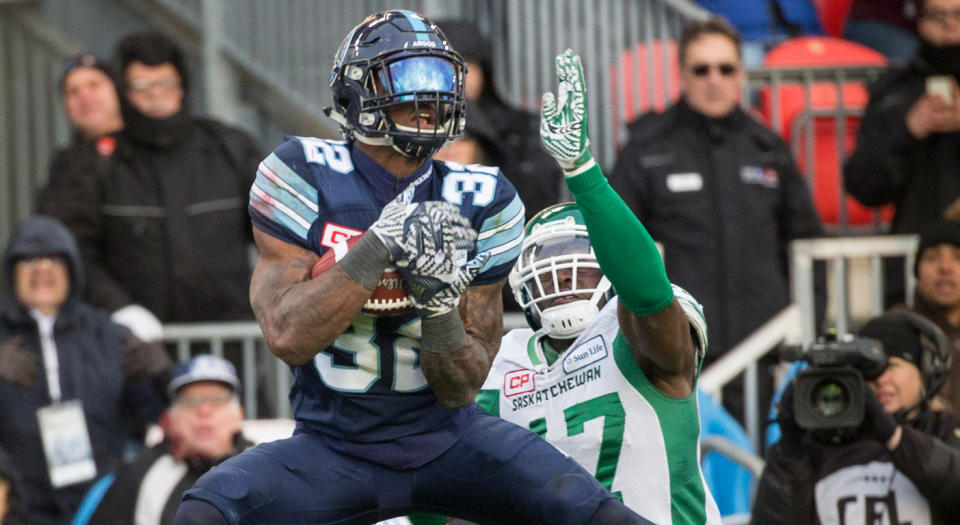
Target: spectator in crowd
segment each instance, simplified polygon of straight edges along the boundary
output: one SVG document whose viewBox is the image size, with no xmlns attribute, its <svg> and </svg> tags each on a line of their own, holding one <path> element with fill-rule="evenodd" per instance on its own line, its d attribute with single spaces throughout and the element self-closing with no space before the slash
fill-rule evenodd
<svg viewBox="0 0 960 525">
<path fill-rule="evenodd" d="M 107 136 L 118 131 L 123 127 L 119 104 L 119 97 L 111 68 L 94 54 L 86 53 L 69 58 L 66 62 L 61 82 L 61 92 L 68 120 L 73 130 L 73 137 L 70 145 L 57 151 L 50 164 L 47 187 L 57 186 L 56 179 L 71 171 L 74 166 L 89 165 L 90 160 L 84 157 L 95 154 L 107 156 L 113 153 L 115 138 Z M 45 188 L 38 198 L 38 208 L 51 198 Z M 91 148 L 86 142 L 97 139 L 96 146 Z"/>
<path fill-rule="evenodd" d="M 156 419 L 163 406 L 163 390 L 171 362 L 160 345 L 140 343 L 123 327 L 112 322 L 107 315 L 82 301 L 83 273 L 78 247 L 66 227 L 50 217 L 36 216 L 24 220 L 11 235 L 3 260 L 6 288 L 0 308 L 0 412 L 0 447 L 9 453 L 23 480 L 18 518 L 29 524 L 66 524 L 96 475 L 110 472 L 120 465 L 127 438 L 127 419 L 140 421 L 139 429 Z"/>
<path fill-rule="evenodd" d="M 882 343 L 888 362 L 882 374 L 867 383 L 862 401 L 865 407 L 863 421 L 855 431 L 840 432 L 827 429 L 805 430 L 796 422 L 794 384 L 789 385 L 779 406 L 777 419 L 782 432 L 781 439 L 770 449 L 756 495 L 751 523 L 762 524 L 861 523 L 955 523 L 960 510 L 960 419 L 953 413 L 944 409 L 934 396 L 943 383 L 949 349 L 944 337 L 937 327 L 921 316 L 908 311 L 896 311 L 873 319 L 858 332 L 859 336 L 875 339 Z"/>
<path fill-rule="evenodd" d="M 17 525 L 12 518 L 19 502 L 19 474 L 14 466 L 10 457 L 0 448 L 0 525 Z"/>
<path fill-rule="evenodd" d="M 896 209 L 890 233 L 917 233 L 941 217 L 948 205 L 960 196 L 960 98 L 956 80 L 960 73 L 960 0 L 923 0 L 917 26 L 921 42 L 917 53 L 905 68 L 890 71 L 871 88 L 870 99 L 857 135 L 857 147 L 844 166 L 845 188 L 861 203 L 872 207 L 894 202 Z M 904 301 L 903 268 L 899 260 L 885 266 L 887 303 L 892 304 Z"/>
<path fill-rule="evenodd" d="M 451 45 L 460 53 L 467 65 L 464 90 L 467 102 L 467 126 L 469 132 L 471 120 L 483 120 L 493 132 L 495 147 L 488 148 L 488 164 L 499 167 L 514 186 L 526 206 L 526 221 L 538 211 L 559 201 L 561 172 L 537 139 L 539 121 L 537 116 L 510 105 L 497 91 L 493 61 L 493 47 L 489 39 L 472 23 L 456 20 L 446 20 L 437 23 L 450 40 Z"/>
<path fill-rule="evenodd" d="M 410 10 L 391 10 L 372 14 L 350 31 L 336 54 L 331 79 L 333 103 L 326 113 L 339 124 L 347 143 L 292 136 L 263 161 L 251 194 L 249 207 L 260 254 L 250 288 L 251 301 L 270 349 L 294 369 L 291 398 L 298 431 L 290 438 L 261 445 L 226 461 L 200 478 L 185 494 L 177 518 L 177 525 L 280 523 L 366 523 L 414 512 L 435 512 L 490 523 L 647 523 L 626 508 L 586 470 L 529 431 L 482 412 L 473 401 L 486 376 L 502 335 L 501 287 L 521 248 L 523 206 L 511 184 L 496 167 L 476 166 L 460 171 L 431 158 L 441 145 L 460 134 L 463 106 L 462 60 L 435 24 Z M 390 317 L 360 315 L 386 267 L 399 263 L 413 308 Z M 311 279 L 314 263 L 352 236 L 360 238 L 335 264 Z"/>
<path fill-rule="evenodd" d="M 115 320 L 127 325 L 145 340 L 160 337 L 160 322 L 189 322 L 252 319 L 247 292 L 250 275 L 251 228 L 244 207 L 260 155 L 248 134 L 213 120 L 192 116 L 186 104 L 189 80 L 182 50 L 169 39 L 158 33 L 139 33 L 122 38 L 114 50 L 120 74 L 121 108 L 126 127 L 116 135 L 116 151 L 90 168 L 73 170 L 59 189 L 51 189 L 54 198 L 45 209 L 63 220 L 76 235 L 84 257 L 89 283 L 88 298 L 94 305 L 112 312 Z"/>
<path fill-rule="evenodd" d="M 870 47 L 882 53 L 892 61 L 905 62 L 911 58 L 917 50 L 919 43 L 916 32 L 917 17 L 919 6 L 924 0 L 853 0 L 844 26 L 844 38 Z"/>
<path fill-rule="evenodd" d="M 201 354 L 174 367 L 168 391 L 172 403 L 159 418 L 164 434 L 164 441 L 140 452 L 136 458 L 96 484 L 89 493 L 72 525 L 126 525 L 136 523 L 152 523 L 160 525 L 172 525 L 183 494 L 204 472 L 253 445 L 240 433 L 244 415 L 238 396 L 240 384 L 234 368 L 228 361 L 210 354 Z"/>
<path fill-rule="evenodd" d="M 724 18 L 737 29 L 742 38 L 742 55 L 747 67 L 761 66 L 767 50 L 787 39 L 809 34 L 818 35 L 823 34 L 814 4 L 811 0 L 696 0 L 703 8 Z"/>
<path fill-rule="evenodd" d="M 941 395 L 955 412 L 960 408 L 960 221 L 960 217 L 949 217 L 936 222 L 926 227 L 921 234 L 915 261 L 916 284 L 913 302 L 913 310 L 933 321 L 947 335 L 952 356 L 950 371 Z"/>
<path fill-rule="evenodd" d="M 683 30 L 679 43 L 681 99 L 662 114 L 648 113 L 631 125 L 631 138 L 621 152 L 610 181 L 655 239 L 663 245 L 666 269 L 672 281 L 687 290 L 703 304 L 710 332 L 707 366 L 789 304 L 788 247 L 794 239 L 821 235 L 821 226 L 808 189 L 786 145 L 778 136 L 744 112 L 739 106 L 745 75 L 739 52 L 739 35 L 726 23 L 716 18 L 692 23 Z M 743 424 L 741 385 L 733 381 L 723 392 L 724 407 Z M 761 407 L 773 386 L 769 374 L 761 374 Z"/>
</svg>

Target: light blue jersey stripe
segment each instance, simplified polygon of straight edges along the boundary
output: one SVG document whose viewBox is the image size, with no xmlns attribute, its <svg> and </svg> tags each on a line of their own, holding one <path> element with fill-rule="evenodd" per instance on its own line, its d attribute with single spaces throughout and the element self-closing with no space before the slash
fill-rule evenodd
<svg viewBox="0 0 960 525">
<path fill-rule="evenodd" d="M 270 197 L 267 202 L 280 204 L 284 206 L 291 214 L 295 215 L 298 222 L 309 224 L 313 223 L 317 217 L 317 206 L 315 202 L 308 203 L 295 197 L 295 195 L 291 194 L 287 186 L 273 175 L 265 172 L 262 167 L 255 180 L 254 185 L 261 192 Z"/>
<path fill-rule="evenodd" d="M 519 256 L 522 245 L 522 237 L 518 237 L 514 242 L 502 245 L 496 250 L 491 251 L 491 256 L 486 262 L 481 270 L 481 271 L 513 261 Z M 498 253 L 498 250 L 503 250 Z"/>
<path fill-rule="evenodd" d="M 485 219 L 481 225 L 478 235 L 478 241 L 482 241 L 486 239 L 497 235 L 503 230 L 508 229 L 514 226 L 514 222 L 519 220 L 522 230 L 522 223 L 525 210 L 523 204 L 518 195 L 515 195 L 509 204 L 496 214 Z"/>
<path fill-rule="evenodd" d="M 284 204 L 278 202 L 254 184 L 251 189 L 250 196 L 250 204 L 254 209 L 274 223 L 289 231 L 295 236 L 305 241 L 311 224 L 294 212 Z"/>
<path fill-rule="evenodd" d="M 484 220 L 477 241 L 477 252 L 490 252 L 490 256 L 481 271 L 504 264 L 509 263 L 519 255 L 523 239 L 524 219 L 525 210 L 519 196 L 515 195 L 512 201 L 498 213 Z"/>
<path fill-rule="evenodd" d="M 524 226 L 522 220 L 520 220 L 508 228 L 499 231 L 494 235 L 478 241 L 476 244 L 478 252 L 494 250 L 492 251 L 500 252 L 499 246 L 515 243 L 516 239 L 522 238 Z M 524 217 L 521 213 L 520 218 Z"/>
<path fill-rule="evenodd" d="M 261 164 L 278 177 L 289 188 L 286 188 L 292 195 L 312 208 L 316 213 L 317 209 L 318 192 L 312 185 L 292 169 L 281 159 L 275 153 L 271 153 Z"/>
</svg>

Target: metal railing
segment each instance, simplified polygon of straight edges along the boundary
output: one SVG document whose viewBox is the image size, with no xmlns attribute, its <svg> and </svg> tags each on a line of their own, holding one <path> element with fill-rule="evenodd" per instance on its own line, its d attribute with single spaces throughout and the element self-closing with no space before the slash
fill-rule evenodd
<svg viewBox="0 0 960 525">
<path fill-rule="evenodd" d="M 749 69 L 743 100 L 775 131 L 786 139 L 809 185 L 829 233 L 844 235 L 856 233 L 882 233 L 886 227 L 880 214 L 876 209 L 872 210 L 869 222 L 851 221 L 844 184 L 842 167 L 855 142 L 855 133 L 867 101 L 867 87 L 888 69 L 884 66 L 872 65 L 823 67 L 775 67 Z M 832 141 L 817 141 L 819 132 Z M 832 195 L 837 202 L 826 201 L 827 195 Z"/>
<path fill-rule="evenodd" d="M 826 261 L 828 273 L 827 289 L 829 308 L 833 313 L 826 323 L 836 328 L 838 334 L 848 333 L 854 330 L 853 299 L 868 300 L 867 318 L 883 313 L 883 259 L 889 257 L 904 259 L 907 297 L 910 302 L 915 285 L 912 269 L 918 242 L 917 235 L 894 235 L 795 240 L 791 245 L 791 287 L 792 304 L 768 321 L 703 372 L 699 387 L 719 400 L 722 387 L 740 374 L 744 374 L 744 402 L 747 434 L 757 450 L 761 450 L 763 428 L 759 428 L 759 413 L 770 408 L 758 405 L 757 361 L 781 343 L 808 344 L 814 341 L 816 336 L 816 322 L 814 284 L 814 261 Z M 857 260 L 867 261 L 867 278 L 863 289 L 855 289 L 849 268 Z"/>
<path fill-rule="evenodd" d="M 71 137 L 60 99 L 59 81 L 64 57 L 80 52 L 77 46 L 42 22 L 26 6 L 0 6 L 0 109 L 0 211 L 0 239 L 8 239 L 16 222 L 33 212 L 36 190 L 46 181 L 48 165 L 57 145 L 67 143 Z"/>
<path fill-rule="evenodd" d="M 360 0 L 351 2 L 304 0 L 269 2 L 247 0 L 157 0 L 184 23 L 205 36 L 219 52 L 272 91 L 297 101 L 300 110 L 319 122 L 328 123 L 321 110 L 330 103 L 328 84 L 333 57 L 347 31 L 369 14 L 385 9 L 405 8 L 421 12 L 432 19 L 468 19 L 490 38 L 496 87 L 510 102 L 534 112 L 539 110 L 539 95 L 555 88 L 554 56 L 569 46 L 583 57 L 586 79 L 592 94 L 588 108 L 594 153 L 603 165 L 613 165 L 618 145 L 625 139 L 626 123 L 641 110 L 664 106 L 677 91 L 676 77 L 668 73 L 676 59 L 675 40 L 686 20 L 707 18 L 708 13 L 690 0 L 464 0 L 457 2 L 434 0 Z M 206 88 L 212 94 L 223 91 L 214 78 Z M 222 14 L 222 20 L 206 16 L 210 11 Z M 256 104 L 269 104 L 269 100 L 261 99 Z M 256 91 L 247 94 L 258 99 Z"/>
<path fill-rule="evenodd" d="M 257 322 L 242 322 L 165 324 L 163 340 L 171 349 L 176 360 L 186 360 L 196 354 L 208 352 L 233 361 L 238 370 L 242 385 L 242 401 L 247 419 L 265 418 L 291 418 L 291 409 L 287 398 L 292 382 L 292 376 L 289 367 L 278 358 L 274 356 L 266 344 Z M 504 313 L 504 332 L 528 326 L 522 313 Z"/>
</svg>

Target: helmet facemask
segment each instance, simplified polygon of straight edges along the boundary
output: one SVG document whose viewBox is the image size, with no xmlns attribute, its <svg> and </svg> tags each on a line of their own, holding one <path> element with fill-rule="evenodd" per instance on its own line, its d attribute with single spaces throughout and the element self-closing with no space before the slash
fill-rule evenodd
<svg viewBox="0 0 960 525">
<path fill-rule="evenodd" d="M 546 332 L 549 337 L 557 339 L 574 339 L 596 318 L 603 302 L 612 295 L 610 282 L 603 275 L 589 242 L 585 227 L 570 220 L 539 225 L 524 241 L 520 257 L 510 276 L 510 284 L 516 300 L 524 310 L 531 325 Z"/>
<path fill-rule="evenodd" d="M 466 66 L 461 56 L 451 49 L 440 31 L 433 25 L 426 22 L 415 31 L 402 28 L 401 19 L 409 20 L 414 14 L 395 11 L 377 18 L 369 18 L 349 35 L 342 45 L 331 75 L 334 104 L 327 114 L 339 123 L 346 138 L 373 145 L 389 145 L 403 155 L 419 158 L 429 157 L 445 144 L 461 135 L 465 119 L 465 102 L 463 87 Z"/>
</svg>

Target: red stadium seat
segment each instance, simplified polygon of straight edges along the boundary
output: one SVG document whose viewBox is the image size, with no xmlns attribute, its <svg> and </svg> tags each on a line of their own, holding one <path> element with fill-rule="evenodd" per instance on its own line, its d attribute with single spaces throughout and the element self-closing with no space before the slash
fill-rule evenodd
<svg viewBox="0 0 960 525">
<path fill-rule="evenodd" d="M 853 0 L 814 0 L 815 5 L 821 25 L 828 34 L 834 36 L 839 37 L 843 35 L 846 20 L 852 5 Z"/>
<path fill-rule="evenodd" d="M 868 101 L 868 92 L 861 82 L 848 82 L 843 85 L 841 93 L 834 82 L 817 82 L 810 87 L 808 108 L 802 84 L 782 84 L 775 93 L 771 88 L 762 89 L 760 96 L 760 113 L 771 127 L 775 105 L 779 104 L 782 125 L 777 130 L 794 148 L 801 171 L 811 178 L 811 187 L 815 203 L 826 226 L 843 229 L 847 226 L 869 226 L 875 223 L 874 212 L 858 203 L 850 196 L 846 197 L 846 221 L 841 221 L 840 206 L 841 177 L 843 160 L 853 151 L 861 114 Z M 886 65 L 886 60 L 883 55 L 862 45 L 836 38 L 807 36 L 789 40 L 771 50 L 765 57 L 766 67 L 804 67 Z M 838 112 L 844 116 L 845 135 L 842 140 L 843 153 L 838 150 Z M 881 222 L 889 223 L 893 213 L 892 206 L 881 208 Z M 812 170 L 807 165 L 808 147 L 812 148 L 812 156 L 816 161 Z M 842 93 L 842 111 L 838 97 Z"/>
<path fill-rule="evenodd" d="M 662 111 L 679 97 L 679 69 L 677 63 L 677 45 L 675 40 L 670 39 L 663 42 L 655 40 L 649 43 L 640 42 L 634 48 L 625 50 L 621 54 L 619 63 L 609 70 L 611 88 L 610 96 L 611 108 L 622 108 L 622 119 L 628 123 L 649 110 Z M 664 78 L 668 78 L 669 92 L 666 92 Z M 619 146 L 623 139 L 618 137 L 617 141 Z"/>
</svg>

